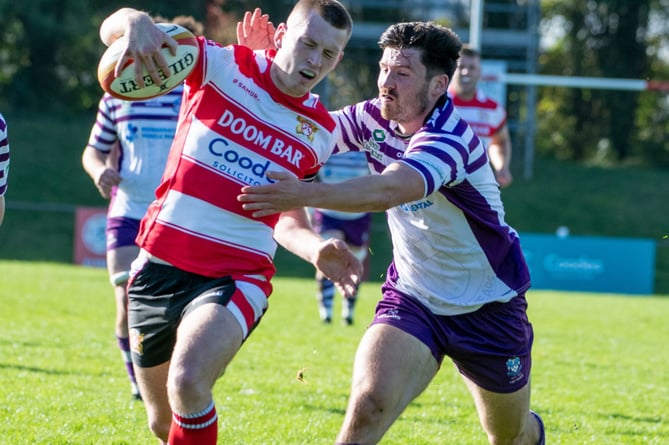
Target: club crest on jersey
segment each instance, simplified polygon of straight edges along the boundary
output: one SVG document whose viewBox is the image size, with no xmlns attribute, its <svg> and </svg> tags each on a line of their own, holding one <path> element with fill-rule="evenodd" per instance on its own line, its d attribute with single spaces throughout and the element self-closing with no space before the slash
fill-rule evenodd
<svg viewBox="0 0 669 445">
<path fill-rule="evenodd" d="M 307 137 L 311 143 L 313 142 L 314 136 L 318 129 L 315 124 L 311 121 L 301 116 L 297 116 L 298 123 L 296 129 L 297 134 L 301 134 Z"/>
<path fill-rule="evenodd" d="M 143 346 L 144 334 L 138 330 L 133 328 L 129 330 L 130 343 L 131 351 L 139 355 L 143 355 Z"/>
</svg>

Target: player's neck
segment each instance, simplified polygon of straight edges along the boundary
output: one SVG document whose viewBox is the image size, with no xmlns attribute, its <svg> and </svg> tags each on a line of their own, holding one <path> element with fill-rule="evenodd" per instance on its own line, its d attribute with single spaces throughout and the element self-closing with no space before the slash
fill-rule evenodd
<svg viewBox="0 0 669 445">
<path fill-rule="evenodd" d="M 456 89 L 455 91 L 455 95 L 460 99 L 465 101 L 469 101 L 473 100 L 476 96 L 477 90 L 475 87 L 474 89 L 468 90 L 460 90 Z"/>
</svg>

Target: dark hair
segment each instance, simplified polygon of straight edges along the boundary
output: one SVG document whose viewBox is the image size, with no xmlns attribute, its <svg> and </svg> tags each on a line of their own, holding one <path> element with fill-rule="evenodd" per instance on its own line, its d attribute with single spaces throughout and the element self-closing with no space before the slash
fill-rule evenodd
<svg viewBox="0 0 669 445">
<path fill-rule="evenodd" d="M 468 44 L 464 44 L 462 47 L 461 51 L 461 55 L 464 55 L 470 57 L 481 57 L 481 53 L 474 47 Z"/>
<path fill-rule="evenodd" d="M 348 31 L 348 37 L 352 32 L 353 22 L 349 12 L 344 5 L 337 0 L 299 0 L 293 8 L 290 15 L 297 14 L 305 14 L 312 10 L 316 10 L 325 21 L 337 29 L 342 29 Z"/>
<path fill-rule="evenodd" d="M 391 25 L 381 36 L 378 43 L 381 49 L 389 48 L 398 49 L 413 48 L 421 50 L 421 61 L 427 70 L 428 78 L 442 71 L 451 79 L 456 68 L 462 44 L 460 39 L 456 33 L 450 29 L 432 22 L 406 22 Z"/>
</svg>

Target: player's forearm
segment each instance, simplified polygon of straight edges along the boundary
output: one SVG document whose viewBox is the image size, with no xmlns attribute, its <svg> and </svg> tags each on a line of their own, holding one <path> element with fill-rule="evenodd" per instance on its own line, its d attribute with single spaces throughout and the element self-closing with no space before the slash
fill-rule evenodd
<svg viewBox="0 0 669 445">
<path fill-rule="evenodd" d="M 95 181 L 97 180 L 101 173 L 103 171 L 107 168 L 106 161 L 106 155 L 98 150 L 88 147 L 84 151 L 82 155 L 82 165 L 84 169 L 91 178 Z"/>
<path fill-rule="evenodd" d="M 100 37 L 103 43 L 108 46 L 112 44 L 117 39 L 126 34 L 129 26 L 136 22 L 147 20 L 152 22 L 150 16 L 144 12 L 131 8 L 121 8 L 106 18 L 100 26 Z"/>
<path fill-rule="evenodd" d="M 322 241 L 321 237 L 313 231 L 312 227 L 305 209 L 301 208 L 296 210 L 282 213 L 274 230 L 274 238 L 280 245 L 292 253 L 308 262 L 313 264 L 316 258 L 316 253 Z"/>
<path fill-rule="evenodd" d="M 356 178 L 335 184 L 323 183 L 314 184 L 308 199 L 308 206 L 350 212 L 374 212 L 383 211 L 401 204 L 421 199 L 424 194 L 424 184 L 421 176 L 410 167 L 398 167 L 391 165 L 380 175 L 372 175 Z"/>
</svg>

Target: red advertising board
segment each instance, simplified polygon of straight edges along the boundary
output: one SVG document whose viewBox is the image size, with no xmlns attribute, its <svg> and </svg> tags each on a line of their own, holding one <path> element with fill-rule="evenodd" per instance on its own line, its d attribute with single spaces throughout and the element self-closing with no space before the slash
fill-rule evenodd
<svg viewBox="0 0 669 445">
<path fill-rule="evenodd" d="M 106 246 L 105 237 L 106 215 L 106 208 L 102 207 L 77 207 L 76 212 L 74 246 L 74 263 L 87 266 L 96 267 L 106 267 Z"/>
</svg>

